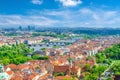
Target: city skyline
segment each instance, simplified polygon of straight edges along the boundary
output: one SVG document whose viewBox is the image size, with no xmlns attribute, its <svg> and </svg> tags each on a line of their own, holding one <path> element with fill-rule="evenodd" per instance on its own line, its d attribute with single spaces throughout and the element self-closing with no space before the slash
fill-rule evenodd
<svg viewBox="0 0 120 80">
<path fill-rule="evenodd" d="M 20 0 L 10 0 L 12 1 L 6 0 L 1 0 L 0 3 L 0 27 L 11 27 L 25 26 L 30 25 L 44 27 L 42 26 L 49 27 L 94 27 L 98 28 L 100 27 L 111 28 L 115 27 L 120 28 L 120 9 L 119 11 L 120 6 L 120 2 L 119 0 L 113 1 L 115 0 Z"/>
</svg>

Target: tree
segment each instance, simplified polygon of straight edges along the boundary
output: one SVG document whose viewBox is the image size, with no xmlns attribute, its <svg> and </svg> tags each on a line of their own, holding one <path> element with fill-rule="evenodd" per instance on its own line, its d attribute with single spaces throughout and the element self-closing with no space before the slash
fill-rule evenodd
<svg viewBox="0 0 120 80">
<path fill-rule="evenodd" d="M 8 65 L 10 62 L 10 60 L 6 58 L 5 57 L 2 61 L 2 62 L 4 65 Z"/>
<path fill-rule="evenodd" d="M 0 47 L 0 56 L 1 62 L 5 65 L 7 65 L 11 63 L 18 64 L 23 63 L 31 59 L 27 57 L 27 54 L 32 52 L 32 51 L 27 45 L 23 44 L 18 44 L 16 45 L 4 46 Z"/>
<path fill-rule="evenodd" d="M 46 50 L 46 48 L 41 48 L 41 50 Z"/>
<path fill-rule="evenodd" d="M 62 72 L 58 72 L 53 74 L 55 75 L 53 76 L 62 76 L 66 75 Z"/>
<path fill-rule="evenodd" d="M 90 64 L 86 64 L 84 67 L 85 72 L 86 71 L 90 71 Z"/>
<path fill-rule="evenodd" d="M 32 58 L 34 59 L 38 59 L 39 57 L 39 55 L 35 54 L 37 55 L 33 55 Z"/>
</svg>

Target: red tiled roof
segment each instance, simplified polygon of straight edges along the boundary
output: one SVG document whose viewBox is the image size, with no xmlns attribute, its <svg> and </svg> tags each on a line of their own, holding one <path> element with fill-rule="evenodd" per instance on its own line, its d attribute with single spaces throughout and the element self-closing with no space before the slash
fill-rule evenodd
<svg viewBox="0 0 120 80">
<path fill-rule="evenodd" d="M 11 65 L 6 66 L 12 69 L 13 70 L 18 69 L 17 65 L 13 64 L 9 64 Z"/>
<path fill-rule="evenodd" d="M 34 73 L 29 76 L 30 80 L 32 80 L 37 74 L 38 73 Z"/>
<path fill-rule="evenodd" d="M 72 77 L 70 76 L 57 76 L 57 78 L 56 76 L 54 80 L 63 80 L 67 79 L 68 80 L 72 80 Z"/>
<path fill-rule="evenodd" d="M 18 68 L 21 70 L 27 68 L 28 68 L 30 67 L 26 64 L 20 64 L 22 65 L 18 65 Z"/>
<path fill-rule="evenodd" d="M 54 72 L 56 73 L 57 72 L 61 72 L 65 73 L 69 71 L 69 70 L 73 73 L 77 73 L 77 71 L 79 68 L 80 67 L 75 67 L 69 68 L 71 67 L 67 65 L 65 66 L 54 66 Z"/>
<path fill-rule="evenodd" d="M 68 71 L 69 71 L 69 66 L 54 66 L 54 72 L 64 72 L 64 73 Z"/>
<path fill-rule="evenodd" d="M 14 72 L 11 71 L 7 71 L 7 74 L 10 75 Z"/>
</svg>

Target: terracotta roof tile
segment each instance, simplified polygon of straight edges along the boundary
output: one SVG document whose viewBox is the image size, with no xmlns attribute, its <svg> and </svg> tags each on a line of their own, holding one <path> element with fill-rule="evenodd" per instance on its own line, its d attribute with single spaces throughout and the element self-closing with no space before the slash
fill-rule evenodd
<svg viewBox="0 0 120 80">
<path fill-rule="evenodd" d="M 7 74 L 10 75 L 14 72 L 11 71 L 7 71 Z"/>
</svg>

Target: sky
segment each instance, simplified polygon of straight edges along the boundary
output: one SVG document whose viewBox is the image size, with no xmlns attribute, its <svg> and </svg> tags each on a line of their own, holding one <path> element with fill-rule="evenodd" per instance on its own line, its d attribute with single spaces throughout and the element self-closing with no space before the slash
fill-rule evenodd
<svg viewBox="0 0 120 80">
<path fill-rule="evenodd" d="M 85 27 L 102 28 L 100 27 L 109 28 L 113 28 L 115 27 L 120 28 L 120 0 L 0 0 L 0 27 L 7 27 L 11 26 L 15 27 L 22 26 L 27 26 L 29 25 L 43 27 Z"/>
</svg>

